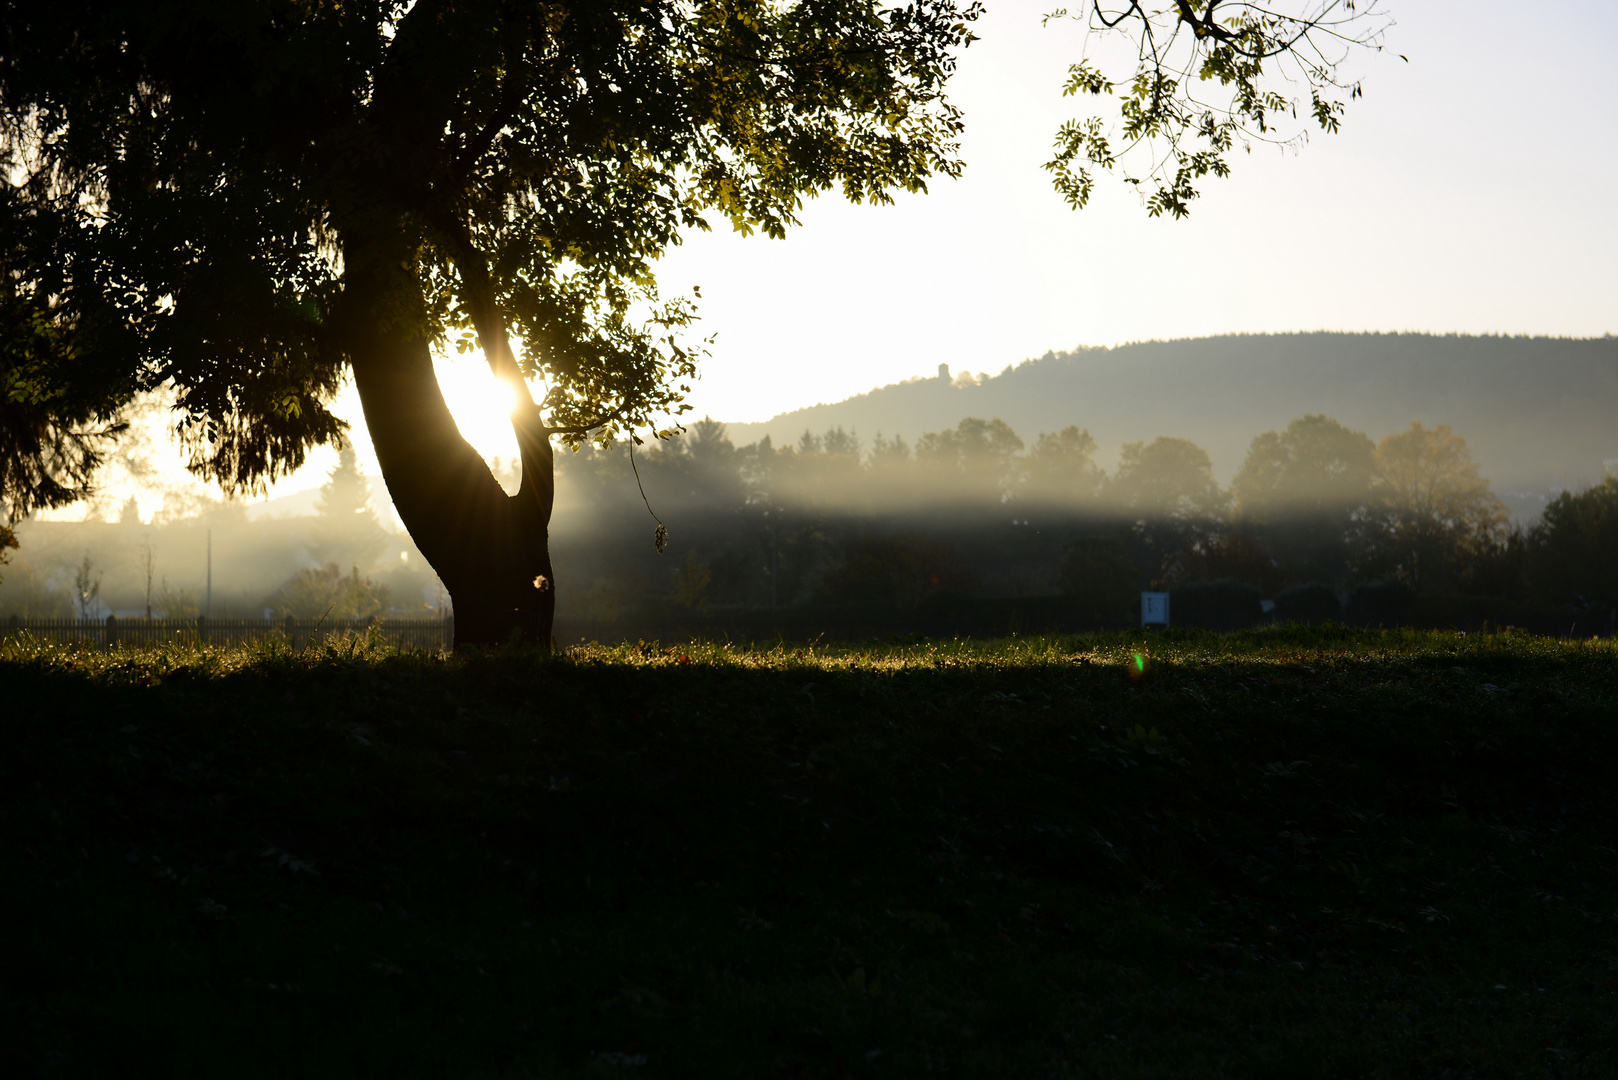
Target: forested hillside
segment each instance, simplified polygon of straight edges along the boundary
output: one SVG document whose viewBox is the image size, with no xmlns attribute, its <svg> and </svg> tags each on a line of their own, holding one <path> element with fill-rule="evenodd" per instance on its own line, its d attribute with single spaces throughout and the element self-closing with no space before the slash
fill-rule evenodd
<svg viewBox="0 0 1618 1080">
<path fill-rule="evenodd" d="M 844 427 L 868 439 L 877 433 L 908 438 L 953 426 L 966 416 L 999 417 L 1027 437 L 1078 424 L 1095 436 L 1099 460 L 1110 467 L 1124 442 L 1169 434 L 1190 439 L 1208 451 L 1220 480 L 1229 481 L 1243 461 L 1254 433 L 1283 426 L 1294 417 L 1323 412 L 1360 431 L 1397 431 L 1415 420 L 1463 431 L 1483 472 L 1500 491 L 1581 486 L 1599 479 L 1603 461 L 1618 457 L 1618 340 L 1324 332 L 1277 335 L 1236 335 L 1050 353 L 987 377 L 920 378 L 841 401 L 786 413 L 762 423 L 728 425 L 737 446 L 770 435 L 777 445 L 795 442 L 804 431 Z M 935 366 L 918 356 L 919 370 Z"/>
</svg>

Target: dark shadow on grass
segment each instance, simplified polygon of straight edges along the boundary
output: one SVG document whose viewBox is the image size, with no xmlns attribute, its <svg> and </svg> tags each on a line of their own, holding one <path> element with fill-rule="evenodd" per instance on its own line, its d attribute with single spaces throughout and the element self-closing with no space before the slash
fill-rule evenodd
<svg viewBox="0 0 1618 1080">
<path fill-rule="evenodd" d="M 344 652 L 64 657 L 46 652 L 0 662 L 6 690 L 6 873 L 16 911 L 6 970 L 33 988 L 6 1046 L 28 1071 L 302 1073 L 417 1075 L 904 1075 L 932 1071 L 1014 1076 L 1081 1066 L 1112 1075 L 1325 1075 L 1530 1067 L 1554 1040 L 1568 1075 L 1600 1075 L 1612 1037 L 1616 798 L 1609 783 L 1618 677 L 1611 647 L 1526 638 L 1275 628 L 1234 636 L 1171 634 L 762 652 L 680 645 L 447 658 Z M 1534 994 L 1502 1014 L 1499 994 Z"/>
</svg>

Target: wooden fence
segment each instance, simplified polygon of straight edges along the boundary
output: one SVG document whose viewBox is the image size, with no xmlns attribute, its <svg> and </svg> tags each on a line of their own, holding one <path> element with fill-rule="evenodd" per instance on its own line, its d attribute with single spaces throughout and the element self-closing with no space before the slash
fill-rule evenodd
<svg viewBox="0 0 1618 1080">
<path fill-rule="evenodd" d="M 213 618 L 159 618 L 53 619 L 13 617 L 0 621 L 0 641 L 26 635 L 55 643 L 81 645 L 100 649 L 139 648 L 174 641 L 190 644 L 232 645 L 271 640 L 283 641 L 298 649 L 353 636 L 363 637 L 374 631 L 390 645 L 432 651 L 448 650 L 453 642 L 453 618 L 389 618 L 364 620 Z"/>
</svg>

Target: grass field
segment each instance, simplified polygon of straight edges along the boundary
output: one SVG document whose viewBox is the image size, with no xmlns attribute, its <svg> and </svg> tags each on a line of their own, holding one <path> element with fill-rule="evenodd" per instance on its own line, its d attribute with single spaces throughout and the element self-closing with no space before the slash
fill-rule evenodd
<svg viewBox="0 0 1618 1080">
<path fill-rule="evenodd" d="M 483 1077 L 1097 1077 L 1618 1076 L 1618 648 L 1610 641 L 1285 628 L 1234 636 L 1112 636 L 779 649 L 633 646 L 466 658 L 394 655 L 358 644 L 324 651 L 73 653 L 21 643 L 0 648 L 4 1020 L 0 1064 L 9 1075 Z"/>
</svg>

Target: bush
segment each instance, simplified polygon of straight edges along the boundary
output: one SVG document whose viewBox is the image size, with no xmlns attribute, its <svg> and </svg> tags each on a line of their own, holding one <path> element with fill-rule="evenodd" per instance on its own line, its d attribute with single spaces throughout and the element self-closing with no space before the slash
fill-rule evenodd
<svg viewBox="0 0 1618 1080">
<path fill-rule="evenodd" d="M 1416 598 L 1415 590 L 1397 579 L 1359 584 L 1350 591 L 1345 609 L 1345 620 L 1351 624 L 1387 626 L 1398 625 L 1405 621 Z"/>
<path fill-rule="evenodd" d="M 1137 586 L 1136 571 L 1118 538 L 1086 537 L 1074 540 L 1068 547 L 1057 569 L 1057 584 L 1063 595 L 1070 600 L 1080 619 L 1103 622 L 1129 618 Z"/>
<path fill-rule="evenodd" d="M 1536 592 L 1544 599 L 1554 603 L 1571 603 L 1581 606 L 1618 606 L 1618 560 L 1613 557 L 1618 548 L 1618 476 L 1610 476 L 1601 484 L 1578 493 L 1565 492 L 1548 504 L 1541 523 L 1534 528 L 1529 538 L 1529 565 Z"/>
<path fill-rule="evenodd" d="M 1217 630 L 1235 630 L 1256 624 L 1262 617 L 1260 590 L 1255 586 L 1232 578 L 1181 586 L 1170 594 L 1170 625 Z"/>
<path fill-rule="evenodd" d="M 1275 618 L 1279 621 L 1307 625 L 1342 619 L 1342 607 L 1332 586 L 1318 581 L 1289 588 L 1275 596 Z"/>
<path fill-rule="evenodd" d="M 324 567 L 302 569 L 263 602 L 277 617 L 290 616 L 298 618 L 330 618 L 336 620 L 362 619 L 382 614 L 389 606 L 388 588 L 362 576 L 356 566 L 349 575 L 344 576 L 335 564 L 328 563 Z"/>
<path fill-rule="evenodd" d="M 896 534 L 889 536 L 868 536 L 851 539 L 845 546 L 843 565 L 822 584 L 819 593 L 820 600 L 838 603 L 877 602 L 912 611 L 929 597 L 939 593 L 972 591 L 973 583 L 954 548 L 948 544 L 917 536 Z"/>
</svg>

